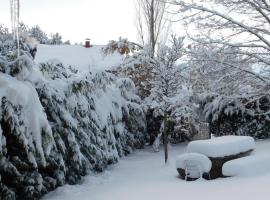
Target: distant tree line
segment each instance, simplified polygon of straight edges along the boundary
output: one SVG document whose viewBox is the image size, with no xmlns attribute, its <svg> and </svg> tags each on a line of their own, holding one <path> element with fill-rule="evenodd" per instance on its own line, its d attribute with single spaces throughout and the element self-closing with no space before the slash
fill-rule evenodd
<svg viewBox="0 0 270 200">
<path fill-rule="evenodd" d="M 58 32 L 54 33 L 47 34 L 45 31 L 40 28 L 40 26 L 36 25 L 29 27 L 23 23 L 20 23 L 20 30 L 22 34 L 26 34 L 31 37 L 35 38 L 40 44 L 60 45 L 63 44 L 70 45 L 70 41 L 69 40 L 65 41 L 63 41 L 63 37 Z"/>
</svg>

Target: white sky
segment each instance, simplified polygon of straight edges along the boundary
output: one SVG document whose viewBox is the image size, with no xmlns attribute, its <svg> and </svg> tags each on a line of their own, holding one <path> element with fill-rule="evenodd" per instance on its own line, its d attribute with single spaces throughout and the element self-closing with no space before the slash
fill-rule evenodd
<svg viewBox="0 0 270 200">
<path fill-rule="evenodd" d="M 21 9 L 20 20 L 24 22 L 26 25 L 30 26 L 38 24 L 48 34 L 52 32 L 58 32 L 63 36 L 65 40 L 69 39 L 73 42 L 84 42 L 84 38 L 90 38 L 93 44 L 105 44 L 112 39 L 116 40 L 120 36 L 125 37 L 132 41 L 136 41 L 136 29 L 134 23 L 135 17 L 134 4 L 134 0 L 20 0 L 21 4 Z M 10 0 L 0 0 L 0 23 L 4 24 L 10 28 Z"/>
</svg>

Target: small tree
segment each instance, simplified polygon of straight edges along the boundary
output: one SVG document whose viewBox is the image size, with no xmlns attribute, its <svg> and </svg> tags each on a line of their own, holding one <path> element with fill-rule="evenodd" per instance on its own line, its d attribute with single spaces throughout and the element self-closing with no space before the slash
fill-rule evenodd
<svg viewBox="0 0 270 200">
<path fill-rule="evenodd" d="M 180 37 L 181 38 L 177 38 L 173 35 L 171 39 L 172 45 L 171 47 L 165 46 L 161 47 L 158 51 L 156 61 L 153 67 L 153 76 L 154 78 L 152 82 L 152 89 L 151 94 L 149 98 L 151 104 L 157 105 L 164 117 L 163 124 L 163 138 L 165 157 L 165 163 L 167 163 L 168 157 L 168 121 L 170 117 L 171 110 L 176 100 L 176 96 L 178 95 L 179 90 L 181 86 L 182 77 L 181 72 L 181 68 L 177 65 L 177 61 L 182 57 L 183 41 L 184 38 Z"/>
</svg>

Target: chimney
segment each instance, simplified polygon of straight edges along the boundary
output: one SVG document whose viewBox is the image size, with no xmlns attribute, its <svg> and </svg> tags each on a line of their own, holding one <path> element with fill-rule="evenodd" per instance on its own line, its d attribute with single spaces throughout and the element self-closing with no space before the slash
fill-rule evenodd
<svg viewBox="0 0 270 200">
<path fill-rule="evenodd" d="M 88 37 L 85 41 L 85 48 L 89 48 L 93 46 L 90 44 L 90 39 Z"/>
</svg>

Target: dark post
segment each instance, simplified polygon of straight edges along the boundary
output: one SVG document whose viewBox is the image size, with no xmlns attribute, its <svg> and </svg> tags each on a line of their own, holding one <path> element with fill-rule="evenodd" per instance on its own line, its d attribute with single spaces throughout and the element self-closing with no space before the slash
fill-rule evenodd
<svg viewBox="0 0 270 200">
<path fill-rule="evenodd" d="M 163 131 L 164 145 L 165 161 L 165 163 L 167 163 L 168 157 L 168 137 L 167 128 L 168 130 L 167 125 L 167 112 L 165 112 L 164 117 L 164 129 Z"/>
</svg>

